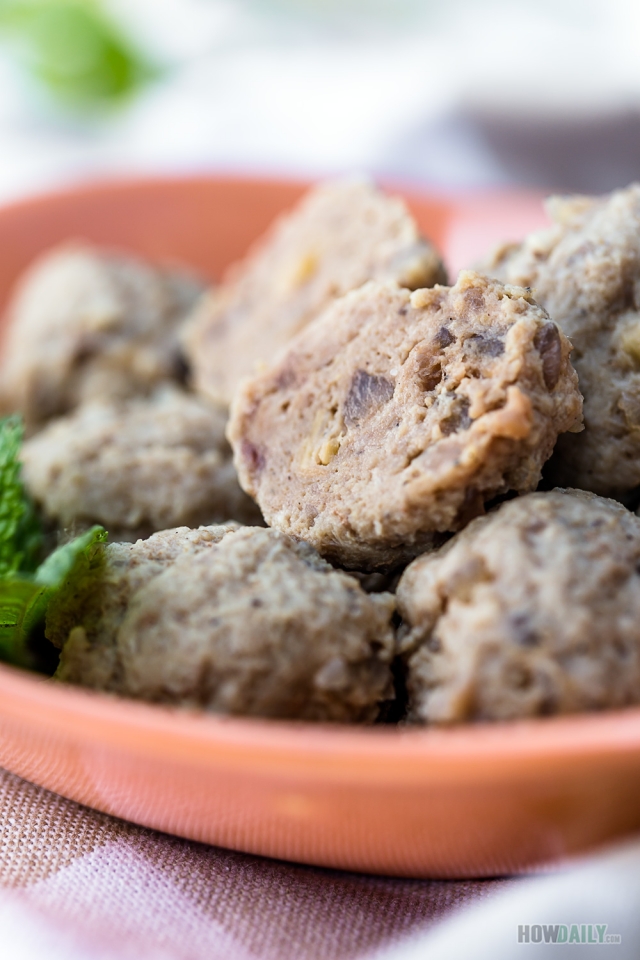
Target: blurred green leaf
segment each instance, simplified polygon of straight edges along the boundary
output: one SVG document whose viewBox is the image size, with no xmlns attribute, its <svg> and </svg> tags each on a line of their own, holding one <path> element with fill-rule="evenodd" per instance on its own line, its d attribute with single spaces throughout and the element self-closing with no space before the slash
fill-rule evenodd
<svg viewBox="0 0 640 960">
<path fill-rule="evenodd" d="M 59 103 L 76 110 L 89 111 L 117 105 L 129 99 L 146 83 L 159 75 L 160 71 L 107 13 L 98 0 L 0 0 L 0 34 L 10 42 L 24 66 L 49 92 Z"/>
</svg>

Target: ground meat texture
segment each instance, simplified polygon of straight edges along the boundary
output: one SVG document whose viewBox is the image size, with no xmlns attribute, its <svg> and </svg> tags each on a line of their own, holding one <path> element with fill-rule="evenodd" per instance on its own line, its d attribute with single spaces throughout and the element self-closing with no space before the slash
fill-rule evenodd
<svg viewBox="0 0 640 960">
<path fill-rule="evenodd" d="M 283 346 L 333 299 L 371 279 L 393 279 L 412 289 L 447 281 L 443 265 L 433 246 L 420 237 L 416 224 L 400 199 L 386 196 L 366 181 L 347 180 L 323 184 L 310 191 L 293 212 L 279 219 L 267 235 L 198 310 L 187 330 L 184 345 L 194 372 L 196 387 L 212 399 L 228 404 L 241 378 L 252 373 L 259 363 L 269 362 Z"/>
<path fill-rule="evenodd" d="M 483 511 L 485 501 L 508 490 L 526 492 L 534 489 L 560 432 L 580 428 L 581 399 L 569 357 L 570 343 L 525 290 L 502 285 L 466 271 L 455 286 L 410 292 L 393 284 L 371 283 L 336 302 L 292 343 L 271 369 L 245 382 L 236 397 L 228 429 L 241 484 L 257 500 L 269 525 L 311 542 L 324 556 L 348 568 L 361 570 L 390 569 L 422 552 L 441 533 L 456 530 Z"/>
<path fill-rule="evenodd" d="M 262 518 L 253 501 L 240 489 L 225 435 L 226 413 L 222 409 L 173 387 L 159 389 L 152 397 L 116 403 L 96 402 L 84 405 L 67 417 L 56 420 L 24 444 L 22 452 L 23 476 L 28 491 L 48 516 L 64 528 L 75 530 L 94 523 L 103 524 L 114 538 L 131 540 L 168 527 L 235 520 L 261 524 Z"/>
<path fill-rule="evenodd" d="M 550 229 L 530 236 L 520 245 L 510 245 L 497 250 L 482 269 L 505 282 L 530 286 L 535 296 L 574 344 L 573 358 L 584 399 L 585 432 L 561 437 L 547 472 L 552 483 L 569 485 L 624 499 L 640 484 L 640 184 L 599 199 L 582 197 L 551 198 L 547 207 L 556 224 Z"/>
<path fill-rule="evenodd" d="M 49 605 L 46 618 L 46 637 L 62 651 L 56 678 L 63 681 L 110 691 L 120 691 L 123 681 L 121 668 L 114 639 L 125 615 L 132 596 L 152 579 L 169 567 L 183 554 L 193 555 L 197 552 L 210 549 L 238 527 L 238 523 L 194 529 L 183 527 L 159 532 L 147 539 L 131 543 L 113 543 L 97 546 L 91 560 L 56 596 Z"/>
<path fill-rule="evenodd" d="M 640 702 L 640 519 L 617 502 L 580 491 L 559 489 L 513 499 L 481 519 L 477 519 L 438 551 L 419 557 L 404 572 L 397 590 L 398 608 L 404 622 L 399 634 L 400 648 L 407 659 L 410 718 L 416 722 L 445 723 L 479 720 L 497 720 L 619 707 Z"/>
<path fill-rule="evenodd" d="M 185 368 L 177 335 L 182 322 L 204 289 L 194 278 L 176 272 L 162 271 L 137 260 L 110 254 L 85 245 L 74 244 L 56 248 L 37 260 L 20 280 L 7 314 L 0 370 L 0 401 L 5 411 L 21 411 L 31 432 L 53 417 L 68 412 L 83 402 L 99 398 L 120 398 L 148 392 L 162 381 L 184 379 Z"/>
<path fill-rule="evenodd" d="M 390 624 L 395 602 L 389 594 L 366 595 L 355 579 L 326 565 L 312 548 L 268 529 L 246 528 L 224 535 L 210 548 L 183 552 L 159 573 L 129 592 L 125 613 L 119 603 L 114 617 L 104 607 L 96 626 L 108 643 L 113 658 L 108 689 L 146 700 L 195 706 L 221 713 L 325 721 L 371 722 L 377 718 L 381 702 L 393 696 L 390 663 L 394 652 L 393 631 Z M 82 683 L 97 676 L 89 652 L 94 642 L 95 621 L 77 614 L 62 656 L 57 678 Z M 72 597 L 71 606 L 49 615 L 69 627 L 76 607 Z M 110 582 L 110 571 L 101 571 L 102 582 Z"/>
</svg>

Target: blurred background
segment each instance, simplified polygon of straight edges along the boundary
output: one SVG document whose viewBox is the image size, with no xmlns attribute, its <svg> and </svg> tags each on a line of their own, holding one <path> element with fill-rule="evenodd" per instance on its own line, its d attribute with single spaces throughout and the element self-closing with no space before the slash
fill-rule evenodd
<svg viewBox="0 0 640 960">
<path fill-rule="evenodd" d="M 130 173 L 215 171 L 313 176 L 356 170 L 437 190 L 510 186 L 601 192 L 640 178 L 640 4 L 635 0 L 261 0 L 0 0 L 0 201 L 64 183 Z"/>
</svg>

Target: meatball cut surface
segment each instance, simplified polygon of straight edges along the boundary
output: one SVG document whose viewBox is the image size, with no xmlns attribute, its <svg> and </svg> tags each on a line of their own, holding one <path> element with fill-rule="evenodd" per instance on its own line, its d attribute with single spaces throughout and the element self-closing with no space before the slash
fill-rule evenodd
<svg viewBox="0 0 640 960">
<path fill-rule="evenodd" d="M 256 499 L 269 525 L 310 542 L 326 557 L 354 570 L 387 569 L 424 551 L 440 532 L 457 530 L 484 509 L 484 503 L 503 491 L 528 492 L 538 485 L 542 466 L 562 431 L 581 428 L 581 398 L 569 357 L 571 344 L 527 292 L 464 271 L 455 286 L 410 292 L 393 284 L 370 283 L 339 300 L 299 336 L 268 371 L 245 381 L 237 396 L 228 428 L 241 485 Z"/>
<path fill-rule="evenodd" d="M 253 501 L 240 489 L 225 434 L 226 414 L 222 409 L 174 387 L 159 388 L 153 396 L 116 403 L 98 401 L 84 405 L 67 417 L 57 419 L 25 443 L 22 450 L 23 479 L 32 497 L 42 506 L 46 515 L 68 529 L 96 523 L 103 524 L 114 538 L 130 539 L 181 524 L 190 525 L 231 520 L 257 524 L 263 521 Z"/>
<path fill-rule="evenodd" d="M 503 281 L 531 287 L 533 294 L 573 343 L 572 360 L 578 373 L 580 389 L 584 396 L 584 433 L 560 438 L 548 471 L 551 482 L 590 490 L 602 495 L 623 498 L 640 485 L 640 183 L 602 198 L 574 197 L 555 197 L 548 201 L 548 211 L 556 223 L 551 229 L 530 235 L 521 245 L 506 246 L 496 251 L 482 269 Z"/>
<path fill-rule="evenodd" d="M 190 276 L 156 269 L 134 258 L 119 256 L 81 244 L 66 244 L 43 255 L 23 274 L 8 310 L 6 330 L 3 334 L 0 386 L 2 406 L 10 412 L 21 411 L 31 431 L 51 418 L 68 412 L 84 401 L 100 398 L 119 398 L 147 392 L 159 382 L 183 377 L 184 367 L 178 340 L 178 328 L 202 292 L 202 286 Z"/>
<path fill-rule="evenodd" d="M 363 179 L 324 183 L 310 191 L 292 212 L 278 219 L 266 236 L 197 310 L 185 333 L 185 349 L 193 369 L 196 388 L 215 400 L 229 405 L 240 379 L 255 370 L 257 364 L 270 362 L 278 351 L 334 298 L 372 279 L 392 279 L 412 289 L 447 281 L 443 264 L 433 246 L 420 237 L 417 226 L 401 199 L 387 196 Z"/>
<path fill-rule="evenodd" d="M 436 552 L 419 557 L 405 570 L 396 593 L 402 621 L 400 648 L 408 659 L 408 683 L 411 719 L 418 722 L 449 723 L 477 720 L 497 720 L 618 707 L 640 702 L 640 519 L 620 504 L 586 492 L 558 489 L 514 499 L 475 521 Z"/>
<path fill-rule="evenodd" d="M 141 545 L 105 547 L 102 567 L 84 589 L 85 601 L 63 596 L 48 616 L 48 635 L 58 640 L 67 633 L 57 678 L 78 683 L 94 683 L 123 694 L 147 700 L 198 706 L 220 713 L 330 721 L 374 721 L 381 701 L 393 697 L 390 664 L 395 648 L 391 620 L 395 604 L 391 594 L 367 595 L 354 578 L 333 569 L 309 546 L 270 530 L 246 527 L 233 531 L 213 527 L 209 545 L 186 546 L 157 572 L 132 582 L 131 566 L 124 571 L 126 601 L 113 585 L 119 574 L 113 568 L 122 553 L 136 554 Z"/>
</svg>

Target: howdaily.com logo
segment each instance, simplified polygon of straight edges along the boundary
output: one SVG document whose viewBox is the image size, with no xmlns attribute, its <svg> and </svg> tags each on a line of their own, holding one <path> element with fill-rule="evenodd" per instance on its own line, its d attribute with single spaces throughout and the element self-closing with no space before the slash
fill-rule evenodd
<svg viewBox="0 0 640 960">
<path fill-rule="evenodd" d="M 586 924 L 559 924 L 549 925 L 545 924 L 517 925 L 517 943 L 538 943 L 603 945 L 608 944 L 621 944 L 621 934 L 607 933 L 608 924 Z"/>
</svg>

